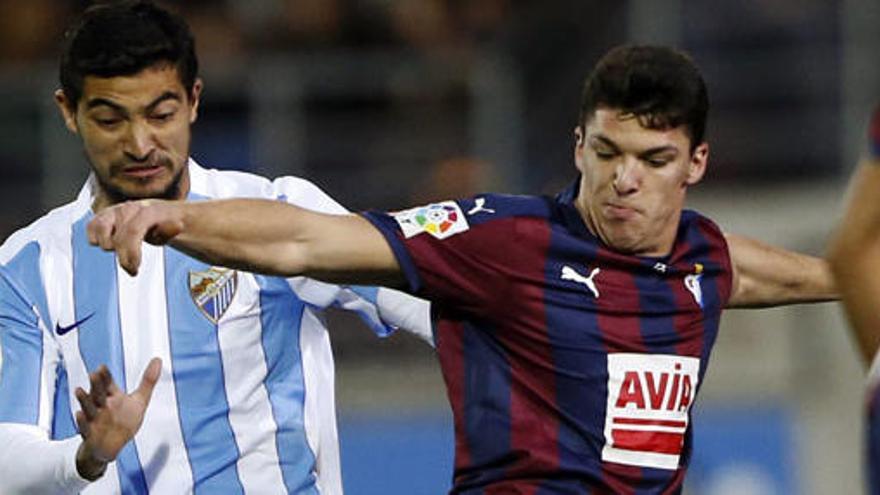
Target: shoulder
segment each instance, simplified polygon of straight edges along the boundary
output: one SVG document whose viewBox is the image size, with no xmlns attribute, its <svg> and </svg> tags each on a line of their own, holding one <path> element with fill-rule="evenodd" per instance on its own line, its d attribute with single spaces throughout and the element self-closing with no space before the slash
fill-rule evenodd
<svg viewBox="0 0 880 495">
<path fill-rule="evenodd" d="M 8 237 L 0 247 L 0 264 L 6 264 L 26 250 L 30 246 L 37 249 L 38 254 L 53 248 L 63 249 L 70 245 L 72 225 L 89 213 L 89 206 L 81 201 L 76 201 L 54 209 L 27 226 L 20 229 Z"/>
<path fill-rule="evenodd" d="M 455 201 L 470 223 L 477 225 L 485 223 L 493 223 L 498 221 L 522 218 L 548 218 L 551 214 L 551 203 L 548 198 L 535 196 L 486 193 Z"/>
<path fill-rule="evenodd" d="M 191 165 L 192 192 L 197 196 L 212 199 L 249 198 L 271 199 L 285 201 L 305 208 L 332 213 L 345 213 L 346 211 L 319 187 L 307 179 L 291 176 L 285 176 L 271 180 L 256 174 L 238 171 L 207 169 Z"/>
<path fill-rule="evenodd" d="M 682 210 L 680 231 L 683 231 L 688 242 L 692 244 L 697 243 L 706 243 L 719 248 L 727 249 L 727 245 L 723 231 L 712 219 L 694 210 Z"/>
</svg>

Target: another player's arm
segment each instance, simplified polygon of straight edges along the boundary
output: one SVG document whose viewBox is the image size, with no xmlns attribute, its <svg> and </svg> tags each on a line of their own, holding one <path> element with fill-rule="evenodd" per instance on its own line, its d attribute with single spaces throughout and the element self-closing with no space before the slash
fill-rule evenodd
<svg viewBox="0 0 880 495">
<path fill-rule="evenodd" d="M 291 276 L 302 275 L 331 282 L 354 284 L 371 284 L 402 287 L 404 279 L 394 254 L 382 234 L 364 218 L 356 215 L 331 215 L 314 212 L 281 202 L 255 199 L 227 200 L 195 202 L 155 201 L 151 200 L 121 204 L 103 211 L 89 224 L 89 240 L 107 250 L 115 250 L 121 265 L 131 273 L 136 273 L 140 262 L 142 240 L 155 244 L 168 243 L 192 256 L 209 263 L 273 275 Z"/>
<path fill-rule="evenodd" d="M 733 283 L 731 297 L 726 306 L 733 308 L 757 308 L 799 303 L 831 301 L 838 297 L 834 281 L 828 263 L 823 259 L 779 248 L 751 239 L 732 234 L 725 234 L 728 244 L 733 270 Z"/>
<path fill-rule="evenodd" d="M 872 149 L 862 160 L 851 182 L 851 197 L 841 224 L 830 245 L 828 257 L 838 284 L 846 314 L 854 330 L 862 354 L 866 362 L 870 362 L 880 346 L 880 312 L 876 309 L 880 300 L 880 202 L 877 195 L 880 190 L 880 107 L 874 115 L 871 137 Z"/>
</svg>

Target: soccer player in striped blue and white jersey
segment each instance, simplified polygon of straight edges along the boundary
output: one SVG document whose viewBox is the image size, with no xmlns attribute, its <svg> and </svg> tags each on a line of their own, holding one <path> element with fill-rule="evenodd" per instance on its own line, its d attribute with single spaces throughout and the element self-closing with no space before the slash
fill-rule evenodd
<svg viewBox="0 0 880 495">
<path fill-rule="evenodd" d="M 438 321 L 434 337 L 455 421 L 456 456 L 452 493 L 485 494 L 680 493 L 693 448 L 691 411 L 709 361 L 723 308 L 756 307 L 835 299 L 836 291 L 825 261 L 724 233 L 708 218 L 683 208 L 687 189 L 701 180 L 708 162 L 708 144 L 702 139 L 709 99 L 700 71 L 686 55 L 665 47 L 623 46 L 608 52 L 587 80 L 573 153 L 580 179 L 555 198 L 488 194 L 396 212 L 331 217 L 268 201 L 170 202 L 131 202 L 103 211 L 89 226 L 90 241 L 116 252 L 120 263 L 134 274 L 142 262 L 142 241 L 171 244 L 212 262 L 279 274 L 310 274 L 334 281 L 382 281 L 430 299 Z M 229 216 L 259 219 L 247 225 L 225 223 Z"/>
<path fill-rule="evenodd" d="M 399 326 L 430 336 L 428 303 L 387 289 L 336 286 L 305 278 L 271 277 L 205 264 L 173 248 L 146 249 L 142 274 L 135 279 L 119 269 L 114 255 L 89 245 L 85 228 L 96 212 L 126 199 L 158 198 L 199 200 L 238 197 L 265 198 L 335 215 L 346 211 L 312 183 L 291 177 L 270 181 L 250 174 L 204 169 L 189 157 L 190 126 L 196 119 L 201 89 L 193 40 L 185 21 L 148 2 L 128 1 L 100 5 L 87 10 L 68 35 L 60 70 L 61 87 L 55 98 L 67 126 L 81 141 L 93 173 L 75 201 L 55 210 L 10 237 L 0 248 L 0 346 L 3 354 L 0 387 L 0 493 L 126 493 L 253 493 L 342 494 L 335 413 L 333 360 L 321 310 L 334 306 L 357 312 L 381 336 Z"/>
<path fill-rule="evenodd" d="M 868 149 L 861 161 L 851 182 L 852 194 L 840 227 L 829 249 L 829 255 L 846 312 L 865 361 L 871 363 L 868 375 L 865 407 L 867 419 L 865 441 L 867 479 L 870 495 L 880 495 L 880 352 L 880 310 L 880 225 L 880 186 L 880 107 L 876 107 L 871 119 L 868 134 Z"/>
</svg>

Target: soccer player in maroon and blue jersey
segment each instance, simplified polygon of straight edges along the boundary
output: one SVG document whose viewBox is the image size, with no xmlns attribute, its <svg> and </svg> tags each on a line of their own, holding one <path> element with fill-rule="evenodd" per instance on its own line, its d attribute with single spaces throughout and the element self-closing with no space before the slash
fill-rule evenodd
<svg viewBox="0 0 880 495">
<path fill-rule="evenodd" d="M 170 244 L 211 262 L 268 273 L 303 274 L 332 281 L 365 282 L 403 287 L 432 301 L 437 322 L 435 340 L 455 421 L 456 457 L 452 493 L 487 494 L 679 493 L 691 453 L 691 410 L 707 366 L 724 307 L 754 307 L 825 300 L 836 297 L 831 275 L 824 261 L 724 233 L 707 217 L 683 209 L 687 188 L 703 179 L 710 148 L 703 138 L 709 98 L 701 74 L 687 55 L 662 47 L 626 46 L 609 51 L 587 80 L 573 152 L 580 179 L 556 198 L 488 194 L 391 213 L 370 212 L 360 216 L 325 216 L 270 202 L 131 203 L 100 215 L 89 227 L 91 242 L 116 251 L 121 265 L 135 274 L 139 263 L 141 240 Z"/>
<path fill-rule="evenodd" d="M 880 345 L 880 265 L 880 182 L 880 106 L 874 112 L 869 128 L 869 147 L 852 181 L 853 193 L 841 226 L 832 244 L 829 255 L 846 312 L 866 362 L 874 361 L 869 371 L 866 406 L 868 420 L 866 437 L 867 471 L 871 495 L 880 495 L 880 355 L 877 350 Z"/>
</svg>

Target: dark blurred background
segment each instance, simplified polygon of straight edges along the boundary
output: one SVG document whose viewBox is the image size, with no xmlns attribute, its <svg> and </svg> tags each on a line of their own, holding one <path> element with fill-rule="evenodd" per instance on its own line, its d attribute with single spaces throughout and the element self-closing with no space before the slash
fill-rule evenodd
<svg viewBox="0 0 880 495">
<path fill-rule="evenodd" d="M 188 18 L 197 38 L 205 89 L 192 154 L 204 166 L 245 170 L 269 176 L 293 174 L 309 178 L 350 209 L 393 208 L 488 190 L 536 194 L 553 193 L 575 178 L 571 156 L 581 85 L 592 65 L 610 47 L 627 42 L 664 43 L 688 50 L 703 69 L 710 91 L 710 173 L 694 194 L 694 204 L 747 234 L 818 253 L 834 222 L 844 182 L 860 149 L 863 123 L 880 91 L 880 0 L 603 1 L 589 0 L 203 0 L 165 3 Z M 861 488 L 858 456 L 860 372 L 837 310 L 825 309 L 727 317 L 697 421 L 697 451 L 690 493 L 854 493 Z M 348 493 L 441 493 L 448 485 L 452 451 L 449 414 L 434 357 L 428 347 L 405 334 L 380 342 L 346 316 L 334 314 L 334 344 L 337 357 L 344 468 Z M 0 0 L 0 240 L 53 207 L 73 199 L 89 171 L 75 138 L 67 134 L 52 101 L 60 43 L 65 26 L 91 1 Z M 836 392 L 820 395 L 815 389 L 830 386 Z"/>
</svg>

